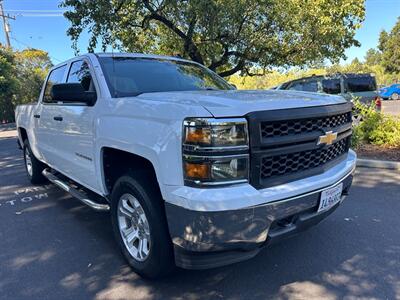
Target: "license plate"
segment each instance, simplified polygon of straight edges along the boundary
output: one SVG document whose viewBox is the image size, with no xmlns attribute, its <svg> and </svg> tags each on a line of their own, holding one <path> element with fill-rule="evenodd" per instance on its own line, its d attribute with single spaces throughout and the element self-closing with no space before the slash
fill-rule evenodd
<svg viewBox="0 0 400 300">
<path fill-rule="evenodd" d="M 321 192 L 321 197 L 318 212 L 324 211 L 329 209 L 339 202 L 340 202 L 343 187 L 343 183 L 340 183 L 340 184 L 332 188 L 327 189 Z"/>
</svg>

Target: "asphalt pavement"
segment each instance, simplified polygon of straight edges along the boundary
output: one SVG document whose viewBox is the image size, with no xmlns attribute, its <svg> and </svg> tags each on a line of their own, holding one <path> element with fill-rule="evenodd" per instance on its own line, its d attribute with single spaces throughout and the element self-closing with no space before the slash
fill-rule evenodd
<svg viewBox="0 0 400 300">
<path fill-rule="evenodd" d="M 265 249 L 254 259 L 230 266 L 204 271 L 178 270 L 173 276 L 159 281 L 143 280 L 130 270 L 120 254 L 112 236 L 109 214 L 92 211 L 53 185 L 33 186 L 28 182 L 23 165 L 22 152 L 17 149 L 15 137 L 0 138 L 0 299 L 354 299 L 358 298 L 379 299 L 400 299 L 400 172 L 375 169 L 358 169 L 351 194 L 337 210 L 319 225 L 295 237 Z"/>
</svg>

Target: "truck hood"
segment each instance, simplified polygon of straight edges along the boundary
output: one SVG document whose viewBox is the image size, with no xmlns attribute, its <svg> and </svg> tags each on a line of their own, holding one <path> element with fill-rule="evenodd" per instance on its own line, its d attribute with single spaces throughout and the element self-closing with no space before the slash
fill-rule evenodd
<svg viewBox="0 0 400 300">
<path fill-rule="evenodd" d="M 136 97 L 145 100 L 173 102 L 190 105 L 198 105 L 202 106 L 206 109 L 215 117 L 224 117 L 243 116 L 250 112 L 266 110 L 272 110 L 307 107 L 346 103 L 343 97 L 323 94 L 304 92 L 280 90 L 230 90 L 228 91 L 193 91 L 148 93 L 142 94 Z"/>
</svg>

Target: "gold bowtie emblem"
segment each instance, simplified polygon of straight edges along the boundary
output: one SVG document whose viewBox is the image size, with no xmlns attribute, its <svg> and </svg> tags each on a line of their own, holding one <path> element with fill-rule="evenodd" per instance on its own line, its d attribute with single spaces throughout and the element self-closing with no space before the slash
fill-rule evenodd
<svg viewBox="0 0 400 300">
<path fill-rule="evenodd" d="M 325 135 L 319 136 L 318 140 L 317 145 L 323 144 L 330 145 L 337 139 L 337 132 L 329 131 L 328 133 L 327 131 Z"/>
</svg>

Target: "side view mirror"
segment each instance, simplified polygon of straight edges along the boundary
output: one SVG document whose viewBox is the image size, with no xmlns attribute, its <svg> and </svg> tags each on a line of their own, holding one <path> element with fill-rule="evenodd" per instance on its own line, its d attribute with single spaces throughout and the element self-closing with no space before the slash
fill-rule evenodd
<svg viewBox="0 0 400 300">
<path fill-rule="evenodd" d="M 51 89 L 51 95 L 53 101 L 59 101 L 69 103 L 84 103 L 90 106 L 94 104 L 97 98 L 96 92 L 85 91 L 83 87 L 80 83 L 61 83 L 59 84 L 54 84 Z"/>
</svg>

